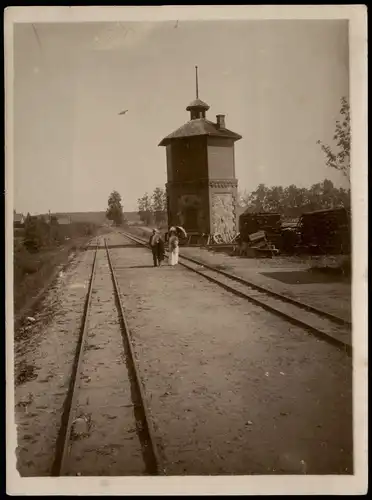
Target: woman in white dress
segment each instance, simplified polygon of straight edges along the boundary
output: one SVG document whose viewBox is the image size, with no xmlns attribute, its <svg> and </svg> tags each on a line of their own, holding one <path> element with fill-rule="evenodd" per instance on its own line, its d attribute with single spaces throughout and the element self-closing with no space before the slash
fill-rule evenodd
<svg viewBox="0 0 372 500">
<path fill-rule="evenodd" d="M 169 231 L 169 263 L 171 266 L 175 266 L 178 262 L 179 256 L 179 241 L 176 232 L 175 228 L 171 228 Z"/>
</svg>

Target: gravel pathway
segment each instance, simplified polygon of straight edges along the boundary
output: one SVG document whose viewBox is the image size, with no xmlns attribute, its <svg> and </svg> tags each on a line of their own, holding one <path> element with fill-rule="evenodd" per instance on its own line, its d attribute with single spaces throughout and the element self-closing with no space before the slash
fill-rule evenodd
<svg viewBox="0 0 372 500">
<path fill-rule="evenodd" d="M 352 474 L 352 431 L 351 360 L 344 353 L 244 300 L 234 296 L 181 267 L 151 267 L 151 253 L 143 248 L 112 248 L 112 260 L 117 272 L 122 301 L 126 312 L 158 440 L 169 474 L 344 474 Z M 112 235 L 109 240 L 117 245 L 121 235 Z"/>
</svg>

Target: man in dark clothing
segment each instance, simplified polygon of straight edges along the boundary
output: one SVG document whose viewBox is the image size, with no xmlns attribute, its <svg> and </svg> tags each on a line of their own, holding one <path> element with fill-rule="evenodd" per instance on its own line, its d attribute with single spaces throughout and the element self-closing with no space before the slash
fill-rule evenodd
<svg viewBox="0 0 372 500">
<path fill-rule="evenodd" d="M 164 245 L 160 235 L 157 229 L 154 229 L 149 241 L 150 249 L 151 247 L 153 257 L 154 267 L 157 267 L 161 262 L 164 258 Z"/>
<path fill-rule="evenodd" d="M 158 256 L 159 266 L 160 266 L 165 256 L 165 247 L 164 242 L 161 236 L 160 237 L 158 243 Z"/>
</svg>

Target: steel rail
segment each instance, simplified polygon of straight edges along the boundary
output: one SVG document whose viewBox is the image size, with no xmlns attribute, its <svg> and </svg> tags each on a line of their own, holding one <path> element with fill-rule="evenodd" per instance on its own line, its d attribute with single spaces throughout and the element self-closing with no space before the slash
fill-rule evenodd
<svg viewBox="0 0 372 500">
<path fill-rule="evenodd" d="M 184 267 L 196 273 L 209 281 L 238 296 L 245 299 L 262 308 L 311 333 L 315 336 L 345 351 L 349 356 L 352 355 L 352 346 L 349 344 L 303 321 L 277 309 L 263 302 L 258 299 L 236 289 L 188 265 L 183 262 L 178 262 Z M 195 259 L 191 259 L 180 254 L 180 258 L 187 260 L 204 267 L 218 274 L 223 275 L 229 279 L 237 281 L 236 277 L 217 269 L 207 265 Z M 149 244 L 140 238 L 132 236 L 127 233 L 122 232 L 123 235 L 135 242 L 140 243 L 147 248 Z M 270 295 L 266 289 L 252 286 L 250 283 L 242 279 L 241 283 L 248 287 L 255 288 L 262 294 Z M 273 297 L 283 302 L 292 302 L 285 300 L 288 298 L 277 294 Z M 319 316 L 318 310 L 314 308 L 316 310 L 310 312 Z M 325 318 L 331 321 L 333 321 L 329 318 Z M 299 306 L 292 303 L 292 305 Z"/>
<path fill-rule="evenodd" d="M 342 325 L 351 326 L 351 322 L 334 315 L 298 301 L 289 297 L 285 296 L 249 281 L 245 279 L 231 274 L 190 257 L 180 254 L 180 257 L 198 265 L 202 265 L 206 268 L 218 273 L 232 280 L 252 288 L 256 290 L 288 303 L 296 306 L 307 311 L 318 315 L 330 320 L 337 324 Z"/>
<path fill-rule="evenodd" d="M 76 406 L 78 394 L 77 388 L 80 381 L 81 370 L 81 366 L 86 338 L 88 329 L 88 321 L 91 304 L 93 285 L 96 272 L 96 265 L 98 249 L 101 248 L 97 240 L 88 290 L 86 297 L 79 338 L 70 380 L 70 384 L 63 411 L 59 435 L 57 441 L 55 459 L 52 468 L 52 476 L 62 476 L 66 475 L 66 466 L 69 452 L 74 413 Z M 120 299 L 119 289 L 106 240 L 104 239 L 105 247 L 111 275 L 114 286 L 115 296 L 117 303 L 125 337 L 126 344 L 129 349 L 129 355 L 134 374 L 135 381 L 140 399 L 140 404 L 142 408 L 144 416 L 143 423 L 148 437 L 147 442 L 148 447 L 147 452 L 152 453 L 152 461 L 156 469 L 156 473 L 160 475 L 165 473 L 165 467 L 161 465 L 161 461 L 155 442 L 154 435 L 154 431 L 151 425 L 151 421 L 148 417 L 149 413 L 144 396 L 144 393 L 136 365 L 134 354 L 129 335 L 129 329 Z"/>
<path fill-rule="evenodd" d="M 246 279 L 226 272 L 197 259 L 179 253 L 179 257 L 194 263 L 212 271 L 220 274 L 232 280 L 278 299 L 282 301 L 296 306 L 307 311 L 318 315 L 330 320 L 337 324 L 351 327 L 352 323 L 345 319 L 339 317 L 310 305 L 304 303 L 290 297 L 285 296 L 274 291 L 254 283 Z M 143 243 L 147 243 L 140 238 L 139 239 Z M 122 233 L 126 235 L 128 233 Z"/>
<path fill-rule="evenodd" d="M 82 356 L 86 338 L 89 313 L 92 295 L 93 285 L 96 269 L 97 251 L 98 253 L 99 243 L 97 239 L 88 292 L 86 298 L 82 320 L 81 331 L 79 338 L 71 376 L 70 381 L 70 385 L 63 412 L 61 422 L 60 432 L 57 441 L 55 461 L 52 467 L 52 476 L 62 476 L 64 475 L 69 448 L 73 418 L 73 413 L 76 406 L 77 397 L 77 393 L 76 389 L 80 380 Z"/>
<path fill-rule="evenodd" d="M 119 288 L 106 239 L 104 239 L 110 269 L 115 291 L 115 294 L 123 327 L 122 330 L 125 336 L 125 341 L 128 347 L 130 356 L 130 360 L 133 370 L 134 376 L 140 399 L 140 403 L 143 409 L 145 430 L 147 434 L 151 452 L 153 456 L 153 461 L 158 475 L 164 475 L 166 470 L 156 445 L 155 433 L 144 393 L 144 387 L 139 372 L 132 344 L 130 331 L 120 296 L 120 290 Z"/>
</svg>

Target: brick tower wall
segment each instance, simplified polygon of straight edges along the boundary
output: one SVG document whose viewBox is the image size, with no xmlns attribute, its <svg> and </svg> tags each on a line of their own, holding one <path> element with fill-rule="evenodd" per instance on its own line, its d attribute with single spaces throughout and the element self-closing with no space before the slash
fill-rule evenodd
<svg viewBox="0 0 372 500">
<path fill-rule="evenodd" d="M 168 209 L 169 225 L 182 225 L 187 231 L 203 233 L 209 233 L 210 227 L 208 177 L 207 137 L 192 137 L 182 139 L 175 141 L 167 147 L 167 174 L 168 180 L 167 187 Z"/>
</svg>

